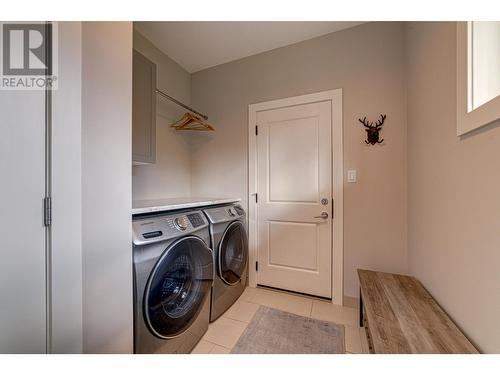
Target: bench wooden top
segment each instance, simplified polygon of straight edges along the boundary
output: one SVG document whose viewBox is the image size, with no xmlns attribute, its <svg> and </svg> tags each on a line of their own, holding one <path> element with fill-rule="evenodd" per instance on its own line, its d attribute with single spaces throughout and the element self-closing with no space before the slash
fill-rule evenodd
<svg viewBox="0 0 500 375">
<path fill-rule="evenodd" d="M 479 353 L 476 349 L 453 322 L 417 279 L 409 276 L 363 270 L 359 269 L 358 272 L 364 309 L 373 346 L 374 353 Z"/>
</svg>

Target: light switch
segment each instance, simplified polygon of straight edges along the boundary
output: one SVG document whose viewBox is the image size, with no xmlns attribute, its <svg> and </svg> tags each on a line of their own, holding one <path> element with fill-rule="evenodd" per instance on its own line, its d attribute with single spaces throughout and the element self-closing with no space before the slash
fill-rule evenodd
<svg viewBox="0 0 500 375">
<path fill-rule="evenodd" d="M 357 171 L 355 170 L 348 170 L 347 173 L 347 182 L 351 183 L 355 183 L 357 180 Z"/>
</svg>

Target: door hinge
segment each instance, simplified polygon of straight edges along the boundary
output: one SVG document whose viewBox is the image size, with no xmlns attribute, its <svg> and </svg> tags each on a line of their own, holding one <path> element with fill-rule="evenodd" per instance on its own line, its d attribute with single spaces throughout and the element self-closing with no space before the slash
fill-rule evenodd
<svg viewBox="0 0 500 375">
<path fill-rule="evenodd" d="M 255 264 L 255 270 L 258 271 L 258 261 L 256 261 Z"/>
<path fill-rule="evenodd" d="M 334 217 L 334 202 L 333 197 L 331 203 L 332 201 L 332 220 Z"/>
<path fill-rule="evenodd" d="M 256 124 L 255 129 L 255 134 L 257 137 L 258 133 L 258 127 Z"/>
<path fill-rule="evenodd" d="M 255 203 L 258 203 L 258 193 L 255 193 Z"/>
<path fill-rule="evenodd" d="M 51 225 L 52 217 L 51 197 L 45 197 L 43 200 L 44 220 L 44 226 L 48 227 L 49 226 Z"/>
</svg>

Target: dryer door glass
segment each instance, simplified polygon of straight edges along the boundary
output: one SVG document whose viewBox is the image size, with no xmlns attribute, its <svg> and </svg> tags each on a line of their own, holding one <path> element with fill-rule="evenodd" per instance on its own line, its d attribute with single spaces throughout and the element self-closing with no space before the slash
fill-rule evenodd
<svg viewBox="0 0 500 375">
<path fill-rule="evenodd" d="M 203 307 L 205 300 L 209 296 L 213 279 L 213 259 L 212 252 L 200 238 L 191 236 L 179 240 L 166 249 L 156 264 L 148 282 L 144 297 L 146 322 L 151 331 L 160 338 L 169 338 L 179 335 L 191 326 L 198 316 Z"/>
<path fill-rule="evenodd" d="M 240 221 L 235 221 L 230 224 L 224 233 L 220 242 L 218 254 L 218 261 L 219 275 L 224 282 L 230 285 L 237 283 L 241 278 L 246 268 L 248 259 L 248 242 L 245 229 L 243 225 Z"/>
</svg>

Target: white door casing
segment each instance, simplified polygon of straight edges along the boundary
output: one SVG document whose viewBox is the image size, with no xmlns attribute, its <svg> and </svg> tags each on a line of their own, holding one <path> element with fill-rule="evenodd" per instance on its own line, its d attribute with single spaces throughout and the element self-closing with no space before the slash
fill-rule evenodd
<svg viewBox="0 0 500 375">
<path fill-rule="evenodd" d="M 329 298 L 336 304 L 342 304 L 342 213 L 343 209 L 342 184 L 342 136 L 341 89 L 249 105 L 249 200 L 250 286 L 259 284 Z M 332 218 L 332 197 L 335 205 L 335 217 Z M 329 216 L 325 219 L 318 217 L 324 212 Z M 327 199 L 327 204 L 322 204 L 321 199 Z M 257 273 L 254 265 L 259 260 Z M 258 124 L 258 136 L 254 130 Z M 258 204 L 254 201 L 257 192 Z"/>
</svg>

